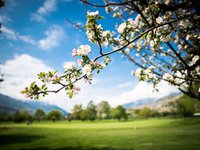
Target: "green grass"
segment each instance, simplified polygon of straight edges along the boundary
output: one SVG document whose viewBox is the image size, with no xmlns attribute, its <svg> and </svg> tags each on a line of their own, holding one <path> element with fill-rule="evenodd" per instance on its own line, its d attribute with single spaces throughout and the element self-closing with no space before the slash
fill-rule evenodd
<svg viewBox="0 0 200 150">
<path fill-rule="evenodd" d="M 195 118 L 193 119 L 155 119 L 132 121 L 125 122 L 109 121 L 81 122 L 77 121 L 67 122 L 42 122 L 34 123 L 28 127 L 25 123 L 20 124 L 8 123 L 0 123 L 0 150 L 25 149 L 42 150 L 46 149 L 57 150 L 55 149 L 64 150 L 83 150 L 81 149 L 90 150 L 158 150 L 199 150 L 200 146 L 200 119 Z"/>
</svg>

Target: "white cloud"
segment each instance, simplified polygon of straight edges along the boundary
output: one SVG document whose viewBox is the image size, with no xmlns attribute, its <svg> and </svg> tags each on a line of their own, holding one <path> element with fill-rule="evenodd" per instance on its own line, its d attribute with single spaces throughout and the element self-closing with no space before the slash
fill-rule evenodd
<svg viewBox="0 0 200 150">
<path fill-rule="evenodd" d="M 114 102 L 118 96 L 119 101 L 117 102 L 120 104 L 121 104 L 133 101 L 137 101 L 141 99 L 149 98 L 153 98 L 158 99 L 168 95 L 171 93 L 178 92 L 178 90 L 174 87 L 168 84 L 167 82 L 161 81 L 158 85 L 159 92 L 153 91 L 153 85 L 149 83 L 145 82 L 138 82 L 134 88 L 127 91 L 122 92 L 121 94 L 116 97 L 115 96 L 111 97 L 111 103 L 115 104 L 114 103 Z"/>
<path fill-rule="evenodd" d="M 27 35 L 22 35 L 18 33 L 11 29 L 4 26 L 3 25 L 1 29 L 3 36 L 4 34 L 6 38 L 10 40 L 19 40 L 29 44 L 35 45 L 36 43 L 36 42 L 31 36 Z"/>
<path fill-rule="evenodd" d="M 24 35 L 20 34 L 13 30 L 4 26 L 2 26 L 1 31 L 2 31 L 2 35 L 4 35 L 7 39 L 12 40 L 25 42 L 25 43 L 37 46 L 41 49 L 46 50 L 53 48 L 59 45 L 59 44 L 63 39 L 67 37 L 63 28 L 57 25 L 54 25 L 48 29 L 45 33 L 46 37 L 42 39 L 38 40 L 33 39 L 30 35 Z"/>
<path fill-rule="evenodd" d="M 1 30 L 4 35 L 5 33 L 5 36 L 9 39 L 13 40 L 17 40 L 17 36 L 15 32 L 12 30 L 4 26 L 2 26 Z"/>
<path fill-rule="evenodd" d="M 0 15 L 0 22 L 3 23 L 10 22 L 12 20 L 10 18 L 4 15 Z"/>
<path fill-rule="evenodd" d="M 31 19 L 32 20 L 34 20 L 38 22 L 43 22 L 45 21 L 44 16 L 56 10 L 57 6 L 57 4 L 56 0 L 46 0 L 42 6 L 38 8 L 37 12 L 32 14 Z"/>
<path fill-rule="evenodd" d="M 34 45 L 36 44 L 36 41 L 32 39 L 32 37 L 31 36 L 19 35 L 18 38 L 24 42 L 27 43 Z"/>
<path fill-rule="evenodd" d="M 21 54 L 23 55 L 18 55 L 13 58 L 14 59 L 8 60 L 2 65 L 2 71 L 4 75 L 4 81 L 1 83 L 0 88 L 0 93 L 19 99 L 23 100 L 27 99 L 20 92 L 27 86 L 32 82 L 36 80 L 37 78 L 37 74 L 42 71 L 45 72 L 49 71 L 53 69 L 47 65 L 42 61 L 27 54 Z M 53 104 L 55 104 L 67 110 L 71 110 L 74 104 L 82 103 L 85 104 L 89 101 L 91 97 L 87 93 L 91 93 L 92 98 L 94 94 L 98 95 L 98 91 L 93 91 L 93 85 L 89 85 L 84 83 L 85 82 L 79 82 L 78 85 L 82 87 L 82 91 L 81 94 L 76 96 L 71 100 L 66 95 L 64 90 L 56 94 L 52 93 L 48 96 L 44 98 L 40 98 L 44 101 Z M 49 89 L 56 89 L 60 86 L 49 86 Z"/>
<path fill-rule="evenodd" d="M 43 16 L 42 16 L 38 14 L 32 14 L 31 19 L 32 20 L 36 21 L 42 23 L 40 22 L 45 22 L 46 21 Z"/>
<path fill-rule="evenodd" d="M 44 49 L 42 50 L 47 50 L 55 47 L 59 45 L 59 41 L 60 42 L 67 36 L 64 33 L 64 31 L 62 27 L 58 26 L 55 26 L 54 24 L 54 26 L 50 28 L 50 29 L 45 32 L 45 34 L 47 37 L 43 39 L 39 40 L 39 48 Z"/>
<path fill-rule="evenodd" d="M 127 82 L 120 84 L 115 87 L 117 88 L 125 88 L 130 87 L 134 85 L 132 82 Z"/>
<path fill-rule="evenodd" d="M 46 14 L 56 10 L 56 0 L 46 0 L 43 5 L 43 6 L 38 9 L 37 12 L 40 14 Z"/>
<path fill-rule="evenodd" d="M 2 65 L 2 72 L 4 75 L 4 82 L 1 83 L 1 88 L 0 92 L 3 94 L 5 94 L 11 96 L 15 98 L 24 99 L 23 95 L 19 92 L 25 89 L 23 88 L 35 80 L 38 72 L 51 70 L 53 69 L 47 66 L 41 61 L 26 54 L 21 54 L 23 55 L 15 56 L 14 59 L 13 59 L 6 61 L 4 65 Z"/>
</svg>

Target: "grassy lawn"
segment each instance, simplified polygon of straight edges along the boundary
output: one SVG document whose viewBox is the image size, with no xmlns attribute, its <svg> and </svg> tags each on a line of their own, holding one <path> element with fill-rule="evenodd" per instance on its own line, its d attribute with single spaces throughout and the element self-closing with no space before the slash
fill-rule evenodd
<svg viewBox="0 0 200 150">
<path fill-rule="evenodd" d="M 69 150 L 83 150 L 81 149 L 90 150 L 158 150 L 199 150 L 200 146 L 200 119 L 195 118 L 193 119 L 155 119 L 132 121 L 125 122 L 109 121 L 81 122 L 77 121 L 67 122 L 42 122 L 34 123 L 28 127 L 25 123 L 20 124 L 8 123 L 0 123 L 0 150 L 25 149 L 23 150 L 29 149 L 38 150 L 49 149 L 54 150 L 58 149 Z"/>
</svg>

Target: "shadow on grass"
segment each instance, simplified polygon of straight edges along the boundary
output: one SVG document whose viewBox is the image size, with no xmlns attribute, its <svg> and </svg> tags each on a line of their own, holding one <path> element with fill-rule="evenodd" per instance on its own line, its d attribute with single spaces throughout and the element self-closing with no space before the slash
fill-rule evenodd
<svg viewBox="0 0 200 150">
<path fill-rule="evenodd" d="M 38 148 L 28 149 L 20 149 L 23 150 L 135 150 L 133 149 L 124 149 L 122 148 L 118 149 L 107 147 L 97 148 L 99 147 L 88 147 L 90 148 L 84 147 L 69 147 L 55 148 L 56 149 L 52 148 L 54 149 L 43 147 L 36 147 Z"/>
<path fill-rule="evenodd" d="M 6 145 L 20 143 L 25 143 L 30 142 L 34 140 L 37 140 L 41 138 L 44 138 L 44 136 L 40 136 L 26 135 L 0 135 L 0 145 Z"/>
</svg>

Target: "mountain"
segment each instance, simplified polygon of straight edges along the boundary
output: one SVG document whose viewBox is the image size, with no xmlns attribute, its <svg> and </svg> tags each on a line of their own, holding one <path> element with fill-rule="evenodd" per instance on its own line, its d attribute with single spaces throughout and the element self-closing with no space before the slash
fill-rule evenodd
<svg viewBox="0 0 200 150">
<path fill-rule="evenodd" d="M 52 110 L 58 110 L 64 114 L 65 115 L 66 115 L 69 113 L 67 112 L 61 108 L 55 105 L 53 105 L 39 101 L 29 100 L 24 101 L 15 99 L 8 96 L 7 96 L 0 94 L 0 113 L 9 112 L 9 113 L 13 113 L 17 110 L 27 110 L 31 113 L 34 113 L 35 110 L 40 108 L 41 109 L 42 109 L 47 113 L 51 111 Z"/>
<path fill-rule="evenodd" d="M 169 107 L 167 106 L 169 102 L 170 102 L 174 101 L 178 99 L 183 95 L 181 94 L 179 95 L 170 95 L 159 99 L 154 102 L 147 105 L 146 106 L 152 109 L 155 109 L 160 112 L 164 112 L 169 111 Z"/>
<path fill-rule="evenodd" d="M 179 95 L 181 95 L 179 91 L 178 93 L 172 93 L 167 96 L 164 97 L 159 99 L 152 98 L 148 98 L 142 99 L 135 101 L 123 104 L 123 107 L 127 109 L 136 108 L 140 108 L 146 106 L 150 107 L 150 106 L 152 107 L 156 105 L 160 105 L 159 104 L 164 102 L 162 101 L 168 101 L 166 100 L 172 97 L 175 97 Z"/>
<path fill-rule="evenodd" d="M 123 107 L 127 109 L 136 108 L 141 107 L 145 105 L 155 101 L 157 99 L 151 98 L 144 98 L 146 99 L 141 99 L 136 101 L 123 104 Z"/>
</svg>

